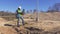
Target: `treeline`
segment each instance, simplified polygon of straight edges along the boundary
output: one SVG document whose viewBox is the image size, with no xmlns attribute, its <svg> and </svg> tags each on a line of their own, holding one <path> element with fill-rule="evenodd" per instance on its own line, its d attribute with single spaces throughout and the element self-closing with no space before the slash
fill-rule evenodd
<svg viewBox="0 0 60 34">
<path fill-rule="evenodd" d="M 47 12 L 60 12 L 60 3 L 58 3 L 54 4 L 54 5 L 49 7 Z"/>
<path fill-rule="evenodd" d="M 55 3 L 54 5 L 50 6 L 49 6 L 47 11 L 42 11 L 44 10 L 38 12 L 60 12 L 60 3 Z M 16 14 L 8 11 L 0 11 L 0 16 L 12 16 Z M 31 10 L 27 10 L 23 9 L 23 11 L 22 9 L 23 14 L 29 13 L 28 14 L 30 13 L 34 13 L 39 11 L 37 9 Z"/>
<path fill-rule="evenodd" d="M 11 12 L 6 11 L 8 12 L 2 11 L 0 11 L 0 16 L 12 16 L 16 14 Z"/>
<path fill-rule="evenodd" d="M 53 5 L 48 7 L 47 11 L 43 11 L 43 10 L 38 11 L 37 9 L 31 10 L 27 10 L 26 13 L 30 13 L 41 12 L 52 12 L 50 13 L 56 12 L 60 12 L 60 3 L 56 3 Z M 25 9 L 24 8 L 24 10 L 25 10 Z"/>
<path fill-rule="evenodd" d="M 16 14 L 16 12 L 13 13 L 8 11 L 0 11 L 0 16 L 15 16 Z M 27 12 L 24 8 L 22 11 L 22 12 L 24 15 L 28 13 L 29 14 L 30 13 L 34 13 L 38 11 L 36 9 L 32 10 L 27 10 Z"/>
</svg>

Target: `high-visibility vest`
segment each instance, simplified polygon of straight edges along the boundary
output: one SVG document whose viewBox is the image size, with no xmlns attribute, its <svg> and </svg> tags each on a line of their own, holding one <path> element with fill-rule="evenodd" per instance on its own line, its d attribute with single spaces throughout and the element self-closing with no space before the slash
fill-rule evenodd
<svg viewBox="0 0 60 34">
<path fill-rule="evenodd" d="M 22 15 L 22 14 L 21 10 L 18 10 L 18 15 L 19 13 L 21 17 Z"/>
</svg>

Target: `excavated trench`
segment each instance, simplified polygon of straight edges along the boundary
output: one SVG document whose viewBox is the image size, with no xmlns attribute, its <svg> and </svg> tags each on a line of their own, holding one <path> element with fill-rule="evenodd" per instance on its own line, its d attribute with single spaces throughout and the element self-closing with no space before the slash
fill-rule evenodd
<svg viewBox="0 0 60 34">
<path fill-rule="evenodd" d="M 14 29 L 17 33 L 18 34 L 60 34 L 60 29 L 56 29 L 55 31 L 45 31 L 42 29 L 40 29 L 32 27 L 25 27 L 21 26 L 22 28 L 12 25 L 5 24 L 5 26 L 13 27 L 11 28 Z M 56 30 L 57 30 L 57 31 L 56 32 Z"/>
<path fill-rule="evenodd" d="M 50 31 L 45 31 L 42 29 L 35 28 L 31 27 L 27 28 L 29 27 L 24 27 L 24 30 L 20 30 L 16 27 L 13 28 L 16 30 L 17 34 L 60 34 L 60 30 L 58 31 L 52 31 L 54 32 Z"/>
<path fill-rule="evenodd" d="M 60 31 L 53 32 L 49 31 L 51 32 L 47 31 L 42 30 L 44 29 L 32 28 L 34 27 L 26 28 L 28 27 L 24 28 L 27 29 L 22 31 L 23 30 L 18 30 L 16 27 L 15 30 L 16 30 L 18 34 L 60 34 Z"/>
</svg>

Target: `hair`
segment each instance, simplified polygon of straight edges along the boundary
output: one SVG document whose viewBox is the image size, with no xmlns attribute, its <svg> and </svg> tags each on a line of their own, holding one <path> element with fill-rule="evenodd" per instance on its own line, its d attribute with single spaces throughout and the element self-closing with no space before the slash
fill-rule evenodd
<svg viewBox="0 0 60 34">
<path fill-rule="evenodd" d="M 17 9 L 22 10 L 20 8 Z"/>
</svg>

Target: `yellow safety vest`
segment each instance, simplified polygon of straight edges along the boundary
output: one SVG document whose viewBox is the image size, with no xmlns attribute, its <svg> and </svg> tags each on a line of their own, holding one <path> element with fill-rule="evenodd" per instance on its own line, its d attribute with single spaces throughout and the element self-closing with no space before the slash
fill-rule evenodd
<svg viewBox="0 0 60 34">
<path fill-rule="evenodd" d="M 18 10 L 18 12 L 20 15 L 21 17 L 22 15 L 22 14 L 21 10 Z"/>
</svg>

